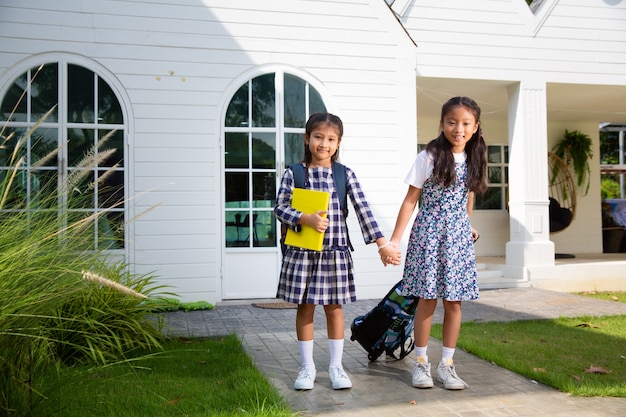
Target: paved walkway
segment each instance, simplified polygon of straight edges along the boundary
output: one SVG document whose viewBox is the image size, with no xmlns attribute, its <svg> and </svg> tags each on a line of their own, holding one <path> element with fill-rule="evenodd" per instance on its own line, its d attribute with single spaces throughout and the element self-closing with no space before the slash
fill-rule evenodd
<svg viewBox="0 0 626 417">
<path fill-rule="evenodd" d="M 322 307 L 316 309 L 315 356 L 318 372 L 315 390 L 298 392 L 292 388 L 299 366 L 299 358 L 295 333 L 295 309 L 262 309 L 250 305 L 219 305 L 214 310 L 171 313 L 167 315 L 166 325 L 170 334 L 186 336 L 211 336 L 235 333 L 239 335 L 246 350 L 291 406 L 293 410 L 302 411 L 303 416 L 349 417 L 367 417 L 380 416 L 391 417 L 422 416 L 447 417 L 504 416 L 573 417 L 626 416 L 626 398 L 588 398 L 572 397 L 501 368 L 458 349 L 455 355 L 455 362 L 458 374 L 469 384 L 469 388 L 461 391 L 449 391 L 436 384 L 433 389 L 419 390 L 410 385 L 413 354 L 401 361 L 387 362 L 383 356 L 373 363 L 369 361 L 365 352 L 357 342 L 350 341 L 350 325 L 353 318 L 368 312 L 379 300 L 363 300 L 344 306 L 346 321 L 346 339 L 344 353 L 344 366 L 353 381 L 353 389 L 337 391 L 331 389 L 327 371 L 328 363 L 325 323 Z M 463 304 L 464 321 L 500 321 L 567 316 L 626 314 L 626 304 L 531 288 L 516 288 L 500 290 L 482 290 L 480 300 Z M 436 364 L 441 354 L 441 342 L 432 338 L 429 344 L 429 355 Z M 439 305 L 433 322 L 442 323 L 442 311 Z"/>
</svg>

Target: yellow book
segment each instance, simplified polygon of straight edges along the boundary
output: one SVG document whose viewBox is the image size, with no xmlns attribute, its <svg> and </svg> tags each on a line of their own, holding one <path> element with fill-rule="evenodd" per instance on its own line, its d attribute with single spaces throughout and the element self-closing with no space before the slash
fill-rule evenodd
<svg viewBox="0 0 626 417">
<path fill-rule="evenodd" d="M 292 207 L 304 213 L 311 214 L 321 210 L 328 210 L 330 198 L 330 193 L 326 192 L 299 188 L 294 188 L 292 196 Z M 324 233 L 319 232 L 309 225 L 302 224 L 299 233 L 289 228 L 285 240 L 285 244 L 289 245 L 318 251 L 322 251 Z"/>
</svg>

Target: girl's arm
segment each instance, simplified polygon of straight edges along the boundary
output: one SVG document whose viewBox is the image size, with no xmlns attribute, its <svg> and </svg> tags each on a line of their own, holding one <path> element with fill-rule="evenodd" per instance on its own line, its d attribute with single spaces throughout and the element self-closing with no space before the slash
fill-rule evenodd
<svg viewBox="0 0 626 417">
<path fill-rule="evenodd" d="M 394 246 L 398 247 L 405 229 L 418 203 L 421 193 L 421 189 L 413 186 L 409 185 L 407 193 L 400 207 L 393 233 L 391 237 L 390 241 Z"/>
<path fill-rule="evenodd" d="M 474 192 L 469 191 L 469 193 L 467 205 L 468 218 L 471 218 L 471 216 L 473 208 L 475 195 Z M 474 242 L 480 237 L 478 232 L 473 228 L 471 228 L 471 231 Z"/>
</svg>

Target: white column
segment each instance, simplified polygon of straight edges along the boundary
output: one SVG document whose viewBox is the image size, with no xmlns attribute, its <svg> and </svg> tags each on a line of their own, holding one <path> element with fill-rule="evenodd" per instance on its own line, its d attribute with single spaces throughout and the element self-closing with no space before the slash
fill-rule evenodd
<svg viewBox="0 0 626 417">
<path fill-rule="evenodd" d="M 523 81 L 520 84 L 509 89 L 509 194 L 510 240 L 506 245 L 506 265 L 517 270 L 525 276 L 526 267 L 539 265 L 544 266 L 554 265 L 554 244 L 549 240 L 548 196 L 547 121 L 546 83 Z"/>
</svg>

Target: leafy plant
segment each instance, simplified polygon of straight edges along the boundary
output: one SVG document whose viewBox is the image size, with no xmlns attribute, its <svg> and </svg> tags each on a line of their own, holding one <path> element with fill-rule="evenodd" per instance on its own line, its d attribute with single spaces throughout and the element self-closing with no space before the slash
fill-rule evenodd
<svg viewBox="0 0 626 417">
<path fill-rule="evenodd" d="M 589 161 L 593 156 L 592 141 L 589 136 L 577 130 L 571 132 L 566 129 L 563 137 L 554 147 L 552 152 L 565 161 L 568 166 L 572 168 L 577 180 L 578 187 L 584 187 L 584 196 L 588 193 L 590 182 L 590 173 L 591 173 Z M 558 173 L 553 172 L 552 177 L 554 178 Z"/>
</svg>

